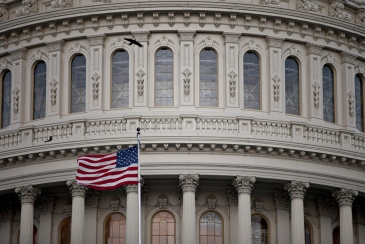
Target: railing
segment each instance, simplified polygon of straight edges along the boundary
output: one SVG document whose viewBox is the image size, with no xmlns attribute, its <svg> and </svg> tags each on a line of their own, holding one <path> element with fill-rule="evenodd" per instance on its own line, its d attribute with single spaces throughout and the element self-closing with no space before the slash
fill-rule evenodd
<svg viewBox="0 0 365 244">
<path fill-rule="evenodd" d="M 35 128 L 33 129 L 34 133 L 34 141 L 39 142 L 47 140 L 52 136 L 54 140 L 55 139 L 68 138 L 72 136 L 72 126 L 74 126 L 70 123 L 65 123 L 67 124 L 56 125 L 52 125 L 44 127 Z"/>
<path fill-rule="evenodd" d="M 182 123 L 183 119 L 179 117 L 180 118 L 165 118 L 167 119 L 159 118 L 144 118 L 140 119 L 140 127 L 142 131 L 149 132 L 153 132 L 174 131 L 181 131 L 182 129 Z"/>
<path fill-rule="evenodd" d="M 236 119 L 227 119 L 207 118 L 197 118 L 196 121 L 196 130 L 202 132 L 216 132 L 233 133 L 237 133 L 238 131 L 238 120 Z"/>
<path fill-rule="evenodd" d="M 112 120 L 92 121 L 86 121 L 85 126 L 86 124 L 86 134 L 91 136 L 96 135 L 115 134 L 119 134 L 125 131 L 126 131 L 126 122 L 128 122 L 124 119 L 122 120 Z"/>
<path fill-rule="evenodd" d="M 285 123 L 270 122 L 256 121 L 251 121 L 251 130 L 252 134 L 257 135 L 273 136 L 278 137 L 291 137 L 291 132 L 290 127 L 291 129 L 291 124 Z"/>
<path fill-rule="evenodd" d="M 13 131 L 15 132 L 11 132 L 5 133 L 0 135 L 0 143 L 1 147 L 6 148 L 4 147 L 9 147 L 17 145 L 21 143 L 21 132 L 19 131 Z"/>
<path fill-rule="evenodd" d="M 352 135 L 352 146 L 357 149 L 360 149 L 365 150 L 365 136 L 356 135 Z"/>
<path fill-rule="evenodd" d="M 339 145 L 340 143 L 340 139 L 339 141 L 340 136 L 340 132 L 338 131 L 324 129 L 320 128 L 305 126 L 304 131 L 304 138 L 310 141 L 312 141 L 322 143 L 327 143 L 335 145 Z"/>
</svg>

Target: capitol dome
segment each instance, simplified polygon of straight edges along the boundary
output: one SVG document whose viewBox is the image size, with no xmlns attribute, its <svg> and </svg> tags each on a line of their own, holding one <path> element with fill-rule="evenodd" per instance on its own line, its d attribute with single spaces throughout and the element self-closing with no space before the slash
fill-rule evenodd
<svg viewBox="0 0 365 244">
<path fill-rule="evenodd" d="M 144 244 L 365 244 L 365 2 L 353 0 L 229 0 L 201 1 L 37 0 L 1 0 L 0 8 L 0 244 L 138 244 L 138 197 L 136 185 L 128 185 L 109 191 L 99 191 L 79 185 L 76 181 L 77 157 L 87 154 L 107 154 L 136 145 L 136 128 L 141 128 L 140 160 L 143 183 L 141 194 L 141 231 Z M 131 45 L 123 38 L 133 38 L 144 46 Z"/>
</svg>

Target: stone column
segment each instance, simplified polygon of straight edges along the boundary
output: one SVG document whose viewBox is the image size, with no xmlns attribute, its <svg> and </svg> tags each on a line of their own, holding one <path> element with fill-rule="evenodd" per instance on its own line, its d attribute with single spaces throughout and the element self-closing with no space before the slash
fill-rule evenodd
<svg viewBox="0 0 365 244">
<path fill-rule="evenodd" d="M 276 212 L 276 219 L 277 243 L 284 244 L 290 244 L 290 237 L 288 234 L 290 230 L 290 217 L 289 213 L 290 207 L 290 198 L 288 193 L 284 191 L 279 191 L 275 190 L 273 195 L 274 199 L 275 206 Z"/>
<path fill-rule="evenodd" d="M 97 218 L 98 220 L 97 214 L 100 196 L 100 191 L 97 191 L 92 189 L 88 189 L 88 190 L 85 197 L 85 237 L 84 239 L 86 244 L 96 244 L 97 242 Z"/>
<path fill-rule="evenodd" d="M 38 188 L 31 186 L 33 185 L 27 185 L 29 186 L 24 186 L 16 188 L 15 187 L 15 191 L 18 195 L 21 201 L 21 208 L 20 231 L 20 235 L 19 244 L 32 244 L 33 242 L 33 229 L 34 207 L 34 203 L 36 198 L 41 192 Z"/>
<path fill-rule="evenodd" d="M 317 209 L 319 222 L 320 240 L 320 244 L 323 244 L 332 243 L 332 235 L 331 216 L 334 203 L 333 199 L 328 199 L 323 197 L 319 197 L 317 200 Z"/>
<path fill-rule="evenodd" d="M 359 205 L 355 207 L 354 222 L 354 226 L 356 239 L 355 243 L 358 244 L 365 244 L 365 208 Z"/>
<path fill-rule="evenodd" d="M 72 209 L 71 232 L 71 244 L 84 244 L 84 237 L 85 215 L 85 196 L 87 189 L 86 187 L 80 185 L 75 181 L 77 180 L 73 180 L 71 181 L 67 181 L 66 183 L 69 188 L 69 189 L 72 194 Z"/>
<path fill-rule="evenodd" d="M 47 100 L 52 102 L 47 103 L 48 116 L 55 116 L 57 119 L 62 113 L 62 107 L 61 99 L 62 95 L 61 90 L 62 92 L 62 86 L 63 82 L 61 82 L 63 77 L 62 76 L 62 57 L 63 49 L 65 42 L 64 40 L 57 40 L 59 41 L 48 42 L 46 43 L 48 47 L 49 55 L 49 61 L 47 69 L 48 81 L 47 87 L 50 87 L 47 90 Z"/>
<path fill-rule="evenodd" d="M 284 188 L 289 192 L 291 200 L 291 244 L 305 244 L 304 219 L 304 206 L 303 201 L 306 190 L 309 188 L 309 183 L 300 182 L 296 181 L 291 182 L 286 184 Z"/>
<path fill-rule="evenodd" d="M 11 242 L 12 224 L 13 216 L 13 204 L 10 202 L 6 203 L 5 203 L 0 206 L 0 238 L 0 244 L 10 244 Z"/>
<path fill-rule="evenodd" d="M 127 185 L 125 187 L 127 195 L 127 203 L 126 210 L 127 214 L 126 219 L 126 243 L 129 244 L 134 244 L 138 243 L 138 185 Z"/>
<path fill-rule="evenodd" d="M 229 220 L 230 222 L 229 227 L 230 243 L 235 244 L 239 243 L 238 242 L 238 236 L 237 234 L 239 231 L 237 223 L 238 223 L 238 217 L 237 219 L 238 213 L 238 197 L 236 189 L 230 186 L 226 188 L 227 197 L 229 206 L 229 216 L 230 216 Z"/>
<path fill-rule="evenodd" d="M 269 103 L 270 113 L 273 114 L 278 112 L 281 113 L 285 112 L 285 78 L 281 71 L 283 71 L 281 58 L 282 54 L 282 44 L 285 39 L 284 38 L 280 38 L 268 36 L 266 38 L 269 56 L 268 59 L 268 67 L 267 78 L 269 81 L 270 92 L 269 97 Z"/>
<path fill-rule="evenodd" d="M 179 96 L 181 100 L 180 99 L 181 106 L 190 106 L 194 105 L 194 75 L 194 37 L 197 31 L 193 30 L 177 30 L 180 37 L 180 47 L 181 53 L 180 57 L 181 83 L 179 90 L 180 92 Z"/>
<path fill-rule="evenodd" d="M 255 177 L 240 176 L 236 176 L 236 177 L 233 181 L 233 186 L 236 188 L 238 195 L 238 244 L 248 244 L 252 243 L 251 217 L 251 204 L 250 195 L 253 188 L 253 184 L 257 181 Z"/>
<path fill-rule="evenodd" d="M 182 243 L 196 244 L 196 231 L 195 208 L 195 195 L 197 188 L 199 184 L 199 175 L 179 175 L 179 184 L 182 190 L 183 196 L 183 200 L 182 233 Z"/>
<path fill-rule="evenodd" d="M 348 189 L 344 188 L 342 188 L 335 191 L 333 191 L 332 196 L 335 197 L 339 204 L 340 216 L 340 243 L 343 244 L 353 244 L 353 234 L 352 205 L 354 198 L 358 195 L 358 191 Z"/>
<path fill-rule="evenodd" d="M 52 194 L 48 195 L 40 196 L 40 197 L 38 201 L 38 207 L 40 211 L 40 218 L 39 237 L 38 235 L 39 240 L 39 244 L 47 244 L 51 243 L 52 227 L 53 212 L 55 204 L 56 199 L 54 195 Z"/>
<path fill-rule="evenodd" d="M 145 234 L 146 233 L 145 229 L 146 231 L 146 205 L 148 198 L 149 187 L 146 185 L 145 184 L 142 188 L 141 201 L 141 216 L 142 220 L 143 220 L 141 225 L 142 231 L 142 242 L 144 243 L 148 243 L 148 240 L 146 240 L 150 237 Z"/>
</svg>

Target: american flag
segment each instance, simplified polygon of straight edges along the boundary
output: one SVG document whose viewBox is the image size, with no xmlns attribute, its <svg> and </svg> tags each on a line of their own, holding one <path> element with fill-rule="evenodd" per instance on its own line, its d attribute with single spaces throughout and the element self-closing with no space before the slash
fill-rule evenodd
<svg viewBox="0 0 365 244">
<path fill-rule="evenodd" d="M 98 190 L 111 190 L 123 185 L 132 184 L 138 184 L 138 146 L 132 146 L 134 147 L 118 151 L 118 152 L 106 155 L 86 155 L 78 157 L 78 163 L 79 165 L 76 177 L 76 181 L 81 185 Z"/>
</svg>

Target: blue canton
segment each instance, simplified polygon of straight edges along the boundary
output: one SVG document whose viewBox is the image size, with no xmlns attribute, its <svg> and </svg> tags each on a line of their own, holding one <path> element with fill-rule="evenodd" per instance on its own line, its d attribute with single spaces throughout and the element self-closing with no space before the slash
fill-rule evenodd
<svg viewBox="0 0 365 244">
<path fill-rule="evenodd" d="M 133 147 L 127 149 L 121 150 L 117 152 L 116 167 L 117 168 L 126 167 L 131 165 L 132 164 L 138 164 L 138 148 L 137 146 L 133 146 Z"/>
</svg>

